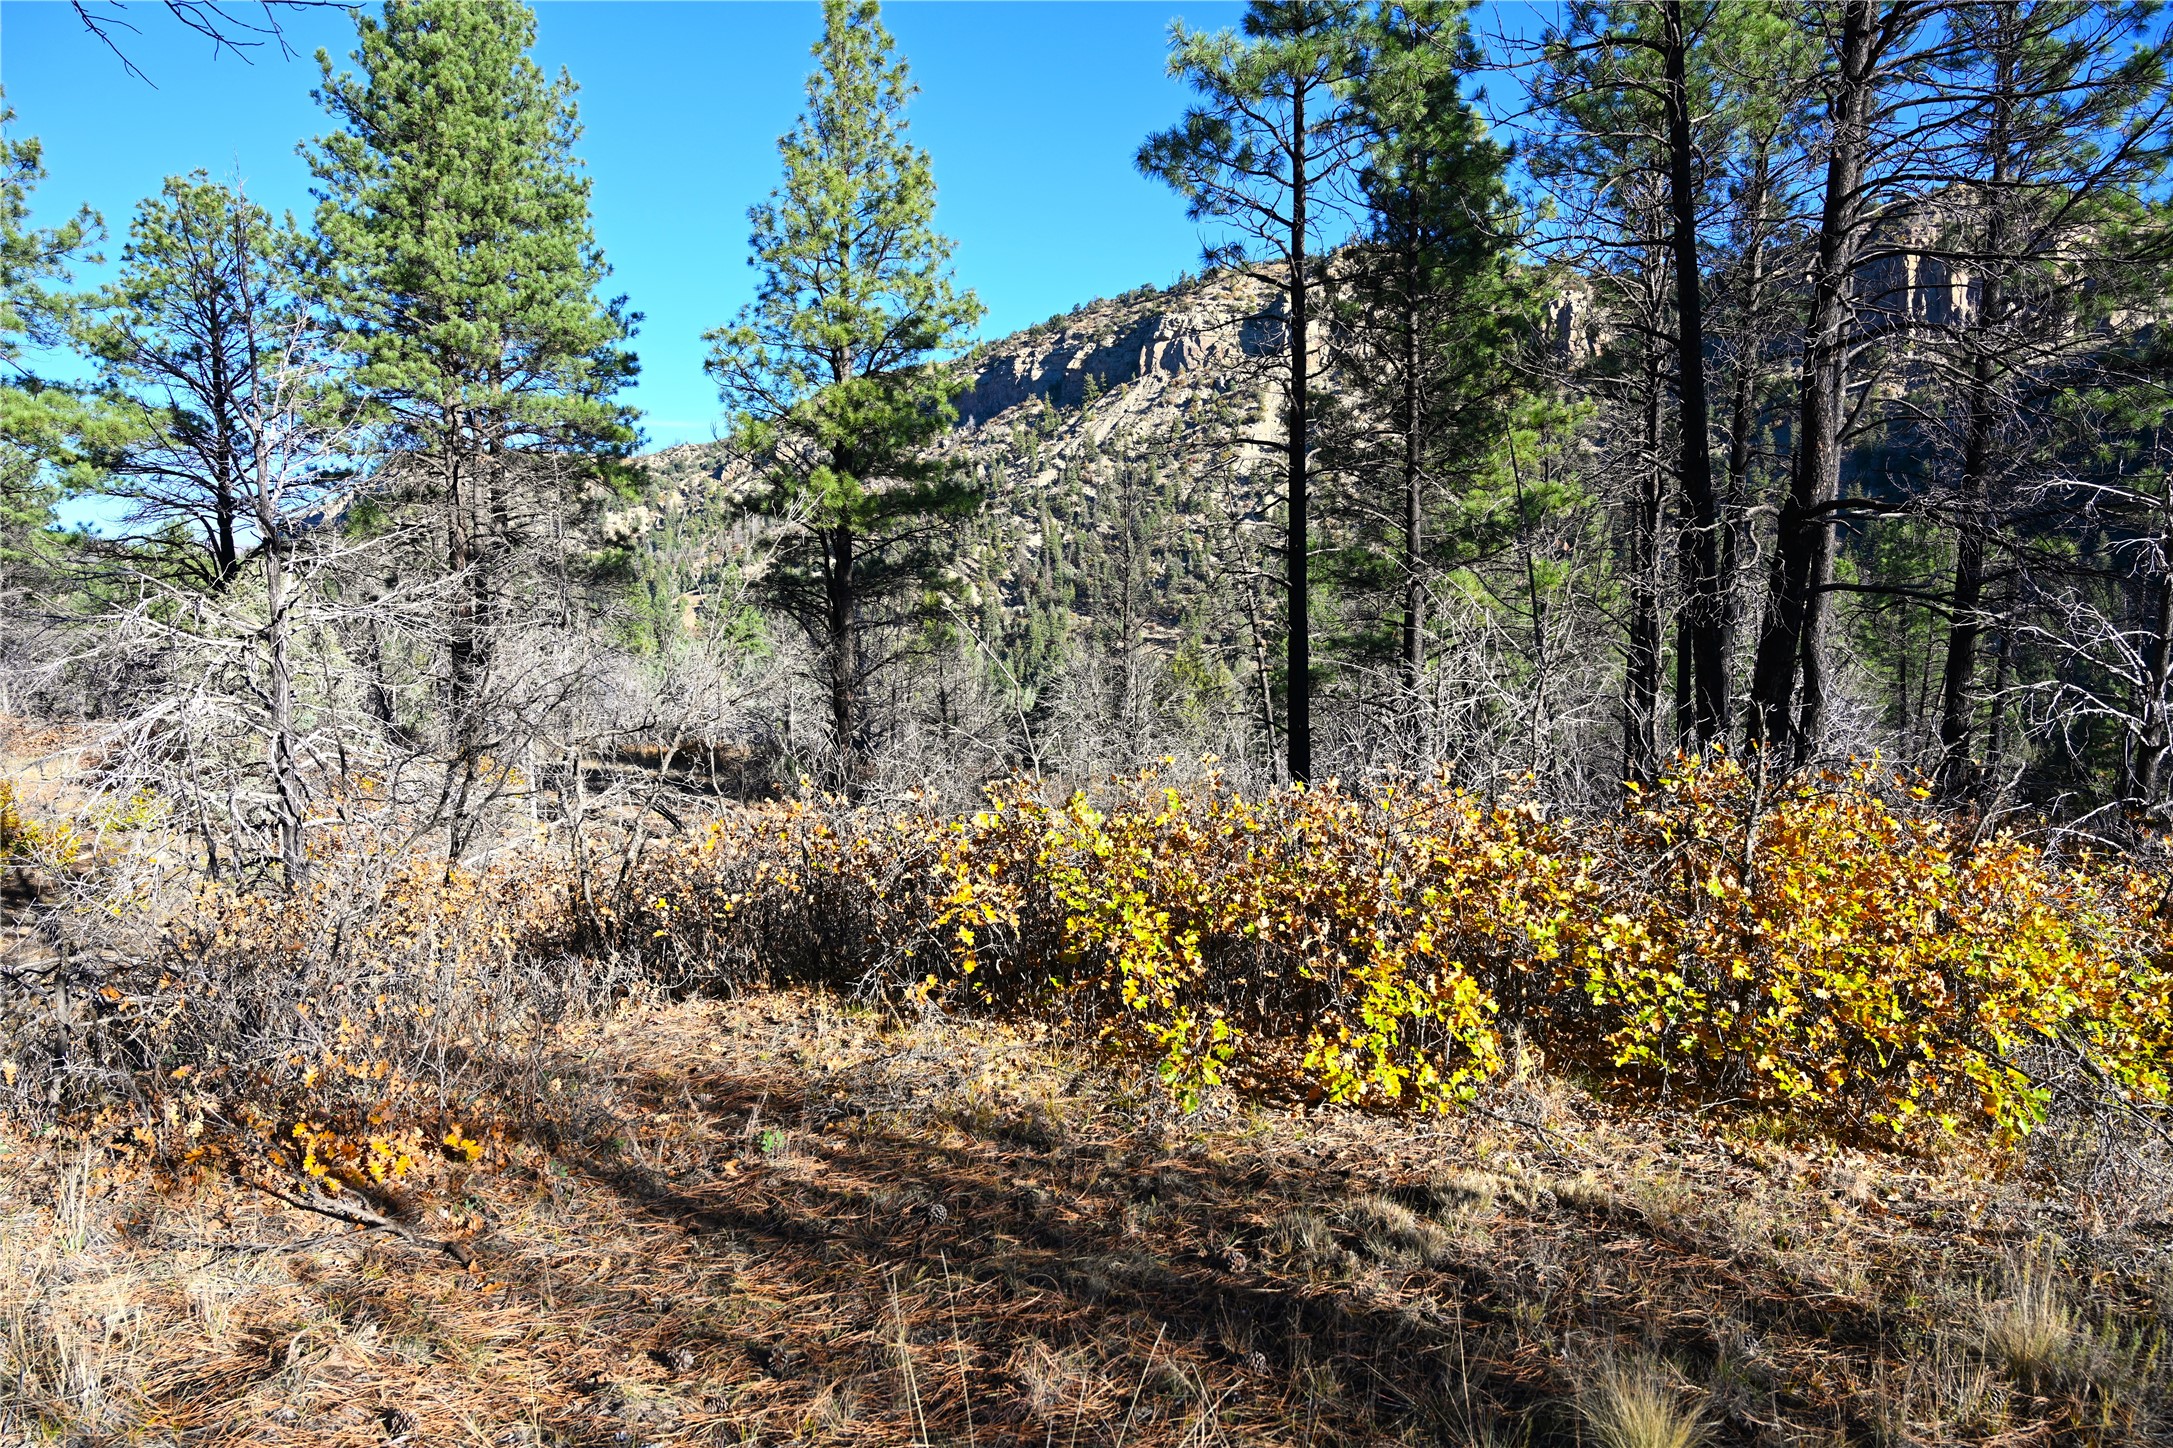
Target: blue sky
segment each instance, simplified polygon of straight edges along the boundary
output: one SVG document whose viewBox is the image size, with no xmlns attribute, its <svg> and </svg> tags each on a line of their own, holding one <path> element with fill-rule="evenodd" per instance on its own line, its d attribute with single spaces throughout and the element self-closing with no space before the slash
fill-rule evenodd
<svg viewBox="0 0 2173 1448">
<path fill-rule="evenodd" d="M 885 18 L 923 91 L 910 112 L 915 140 L 931 152 L 941 196 L 938 224 L 958 241 L 957 271 L 990 308 L 983 331 L 996 336 L 1142 282 L 1166 283 L 1196 264 L 1202 238 L 1173 194 L 1135 174 L 1130 158 L 1143 136 L 1177 118 L 1187 94 L 1163 72 L 1167 25 L 1174 16 L 1208 29 L 1234 23 L 1238 5 L 1185 0 L 1096 3 L 967 3 L 918 0 L 886 6 Z M 647 316 L 636 342 L 644 368 L 635 394 L 653 446 L 707 437 L 718 416 L 698 334 L 726 320 L 749 294 L 746 210 L 777 181 L 776 138 L 794 121 L 820 15 L 814 4 L 639 0 L 549 0 L 539 6 L 538 60 L 578 82 L 597 228 L 620 290 Z M 312 203 L 296 143 L 328 128 L 312 98 L 319 46 L 345 57 L 352 31 L 342 11 L 290 15 L 285 22 L 299 59 L 260 49 L 250 65 L 211 50 L 146 0 L 119 12 L 142 32 L 124 43 L 157 88 L 129 76 L 62 3 L 0 2 L 0 76 L 20 134 L 43 138 L 49 175 L 35 200 L 39 218 L 51 222 L 82 201 L 102 211 L 117 242 L 135 203 L 169 175 L 200 167 L 243 182 L 260 203 L 306 215 Z"/>
</svg>

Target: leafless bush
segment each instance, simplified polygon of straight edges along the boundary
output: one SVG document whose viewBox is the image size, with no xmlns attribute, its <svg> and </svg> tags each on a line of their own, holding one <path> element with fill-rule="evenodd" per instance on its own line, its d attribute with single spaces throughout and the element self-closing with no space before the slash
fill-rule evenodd
<svg viewBox="0 0 2173 1448">
<path fill-rule="evenodd" d="M 112 1132 L 178 1161 L 198 1147 L 293 1148 L 278 1134 L 294 1122 L 403 1123 L 478 1119 L 479 1103 L 531 1099 L 538 1086 L 521 1074 L 549 1026 L 625 993 L 631 981 L 609 962 L 574 952 L 568 873 L 533 853 L 480 874 L 447 872 L 442 859 L 415 853 L 384 858 L 393 842 L 358 830 L 320 858 L 307 886 L 293 892 L 251 892 L 230 885 L 122 872 L 106 875 L 106 900 L 85 899 L 67 915 L 56 996 L 20 991 L 0 997 L 0 1026 L 9 1042 L 3 1099 L 14 1112 Z"/>
</svg>

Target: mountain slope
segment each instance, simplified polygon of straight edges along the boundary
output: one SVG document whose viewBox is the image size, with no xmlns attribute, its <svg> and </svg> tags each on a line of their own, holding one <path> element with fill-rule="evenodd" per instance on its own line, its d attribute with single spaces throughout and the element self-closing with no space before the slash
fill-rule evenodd
<svg viewBox="0 0 2173 1448">
<path fill-rule="evenodd" d="M 1278 411 L 1273 364 L 1281 347 L 1280 297 L 1256 280 L 1220 273 L 1164 291 L 1146 287 L 1094 303 L 979 347 L 956 364 L 965 378 L 956 425 L 937 450 L 980 483 L 986 502 L 961 539 L 955 620 L 1021 707 L 1034 707 L 1065 672 L 1085 660 L 1102 671 L 1120 709 L 1168 686 L 1168 669 L 1182 656 L 1219 708 L 1234 704 L 1232 661 L 1264 670 L 1263 634 L 1275 606 L 1266 532 L 1251 526 L 1269 510 L 1276 475 L 1258 439 Z M 667 448 L 645 460 L 655 487 L 647 500 L 608 519 L 607 531 L 670 571 L 678 618 L 699 628 L 759 546 L 761 531 L 735 507 L 753 480 L 724 443 Z"/>
</svg>

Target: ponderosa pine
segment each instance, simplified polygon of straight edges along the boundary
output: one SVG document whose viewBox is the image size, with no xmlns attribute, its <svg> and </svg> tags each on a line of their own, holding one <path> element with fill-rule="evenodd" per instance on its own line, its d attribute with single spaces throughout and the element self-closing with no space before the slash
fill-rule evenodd
<svg viewBox="0 0 2173 1448">
<path fill-rule="evenodd" d="M 127 548 L 136 564 L 178 583 L 222 588 L 239 573 L 249 541 L 252 416 L 266 354 L 283 350 L 293 330 L 288 316 L 268 313 L 299 308 L 301 238 L 244 195 L 199 173 L 168 178 L 158 195 L 139 203 L 116 280 L 98 294 L 77 336 L 85 352 L 97 361 L 107 414 L 89 451 L 104 495 L 126 505 Z"/>
<path fill-rule="evenodd" d="M 1192 31 L 1173 24 L 1168 71 L 1191 85 L 1201 98 L 1175 127 L 1152 137 L 1140 148 L 1135 163 L 1144 174 L 1163 180 L 1185 198 L 1192 218 L 1226 226 L 1240 239 L 1210 252 L 1209 263 L 1271 266 L 1284 293 L 1287 373 L 1284 384 L 1285 546 L 1287 615 L 1286 740 L 1289 777 L 1302 782 L 1312 774 L 1311 542 L 1309 485 L 1313 470 L 1315 369 L 1310 332 L 1327 249 L 1323 201 L 1350 178 L 1368 138 L 1353 92 L 1364 65 L 1361 9 L 1345 0 L 1255 0 L 1245 14 L 1241 33 Z"/>
<path fill-rule="evenodd" d="M 58 451 L 81 418 L 80 402 L 68 389 L 55 387 L 33 370 L 32 353 L 61 339 L 68 311 L 65 289 L 74 263 L 85 260 L 100 231 L 100 218 L 86 206 L 55 227 L 32 226 L 30 197 L 45 175 L 42 148 L 35 136 L 12 140 L 5 133 L 16 115 L 0 98 L 0 564 L 13 560 L 23 551 L 25 538 L 48 524 L 56 491 L 40 469 L 43 458 Z"/>
<path fill-rule="evenodd" d="M 818 651 L 829 701 L 836 766 L 848 786 L 867 747 L 863 690 L 947 578 L 958 522 L 979 496 L 966 480 L 925 452 L 956 416 L 951 403 L 962 384 L 938 362 L 963 344 L 983 311 L 974 294 L 956 289 L 950 267 L 951 243 L 932 229 L 936 194 L 929 157 L 907 139 L 904 109 L 914 90 L 873 0 L 827 0 L 804 112 L 777 145 L 785 168 L 781 185 L 750 213 L 757 295 L 732 324 L 705 334 L 712 348 L 707 366 L 735 420 L 734 443 L 760 479 L 756 506 L 785 525 L 757 589 L 766 602 L 802 625 Z"/>
<path fill-rule="evenodd" d="M 427 482 L 442 515 L 446 572 L 459 582 L 446 628 L 451 854 L 462 854 L 475 799 L 493 791 L 488 700 L 504 591 L 513 559 L 541 518 L 569 501 L 533 484 L 521 464 L 541 454 L 594 460 L 620 454 L 635 441 L 629 414 L 612 396 L 634 376 L 635 360 L 624 347 L 635 318 L 597 293 L 608 271 L 590 222 L 590 187 L 572 150 L 580 133 L 570 77 L 548 78 L 531 57 L 536 17 L 520 0 L 387 0 L 380 17 L 357 16 L 357 74 L 338 73 L 322 51 L 320 101 L 340 127 L 307 150 L 320 200 L 316 221 L 330 307 L 340 316 L 360 392 L 379 413 L 400 456 Z"/>
<path fill-rule="evenodd" d="M 1428 660 L 1427 600 L 1439 570 L 1460 566 L 1483 542 L 1448 518 L 1498 452 L 1517 393 L 1507 369 L 1532 322 L 1529 289 L 1511 259 L 1518 224 L 1505 178 L 1509 157 L 1461 90 L 1480 62 L 1460 0 L 1413 0 L 1381 7 L 1372 20 L 1366 67 L 1357 91 L 1372 139 L 1359 182 L 1366 209 L 1365 230 L 1343 253 L 1330 280 L 1334 331 L 1343 352 L 1338 403 L 1323 450 L 1347 486 L 1327 502 L 1348 543 L 1334 563 L 1338 581 L 1388 600 L 1401 616 L 1374 626 L 1377 638 L 1394 633 L 1393 654 L 1408 702 L 1417 700 Z"/>
</svg>

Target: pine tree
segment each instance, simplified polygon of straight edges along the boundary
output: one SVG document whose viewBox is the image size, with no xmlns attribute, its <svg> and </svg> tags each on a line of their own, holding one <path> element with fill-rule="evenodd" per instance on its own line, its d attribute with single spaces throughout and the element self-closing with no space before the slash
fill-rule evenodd
<svg viewBox="0 0 2173 1448">
<path fill-rule="evenodd" d="M 957 522 L 978 500 L 971 483 L 926 456 L 926 447 L 950 425 L 959 382 L 937 364 L 963 344 L 983 311 L 973 293 L 957 291 L 949 267 L 951 243 L 932 229 L 936 197 L 929 157 L 907 139 L 904 109 L 914 90 L 873 0 L 827 0 L 804 112 L 780 143 L 784 183 L 751 214 L 753 263 L 761 274 L 756 298 L 731 326 L 712 331 L 709 370 L 736 419 L 735 443 L 762 480 L 759 506 L 786 521 L 786 532 L 759 586 L 768 603 L 800 622 L 816 646 L 825 676 L 837 763 L 849 780 L 869 744 L 863 699 L 870 679 L 888 660 L 872 639 L 908 636 L 950 574 Z"/>
<path fill-rule="evenodd" d="M 295 329 L 303 239 L 240 194 L 198 173 L 170 179 L 137 209 L 117 280 L 102 291 L 79 333 L 80 344 L 100 365 L 100 386 L 110 405 L 91 452 L 101 495 L 124 502 L 134 560 L 176 580 L 223 588 L 239 571 L 249 528 L 252 408 L 265 358 L 282 354 Z"/>
<path fill-rule="evenodd" d="M 1809 157 L 1824 170 L 1815 234 L 1805 239 L 1805 291 L 1790 476 L 1779 510 L 1765 611 L 1752 670 L 1747 729 L 1750 744 L 1784 752 L 1791 763 L 1804 764 L 1824 745 L 1832 692 L 1824 638 L 1834 585 L 1835 518 L 1847 508 L 1841 484 L 1851 401 L 1863 340 L 1857 324 L 1861 265 L 1889 201 L 1922 171 L 1930 130 L 1909 109 L 1922 98 L 1911 82 L 1922 67 L 1921 38 L 1932 17 L 1932 6 L 1899 0 L 1837 0 L 1824 33 L 1819 81 L 1825 102 Z"/>
<path fill-rule="evenodd" d="M 1244 16 L 1243 34 L 1194 32 L 1173 24 L 1169 72 L 1188 81 L 1203 98 L 1175 128 L 1150 138 L 1136 156 L 1140 171 L 1165 181 L 1186 198 L 1192 217 L 1231 226 L 1243 239 L 1210 255 L 1210 263 L 1268 262 L 1284 292 L 1287 371 L 1283 445 L 1286 483 L 1287 760 L 1290 777 L 1303 782 L 1312 772 L 1309 486 L 1315 445 L 1311 313 L 1321 283 L 1323 202 L 1350 174 L 1364 147 L 1362 114 L 1352 99 L 1353 84 L 1363 68 L 1358 6 L 1340 0 L 1255 0 Z"/>
<path fill-rule="evenodd" d="M 10 139 L 4 133 L 16 115 L 0 98 L 0 564 L 15 561 L 30 538 L 50 521 L 54 491 L 41 466 L 44 459 L 58 454 L 83 415 L 78 399 L 66 389 L 53 387 L 32 372 L 26 351 L 55 344 L 64 333 L 68 309 L 65 291 L 73 263 L 86 259 L 99 234 L 100 220 L 87 206 L 57 226 L 40 228 L 30 225 L 30 196 L 44 176 L 41 145 L 36 138 Z"/>
<path fill-rule="evenodd" d="M 1649 781 L 1666 751 L 1660 704 L 1668 604 L 1662 536 L 1672 530 L 1676 563 L 1674 745 L 1694 749 L 1726 738 L 1733 718 L 1732 618 L 1759 358 L 1745 329 L 1762 311 L 1764 257 L 1774 224 L 1773 146 L 1811 60 L 1785 14 L 1760 0 L 1579 0 L 1549 34 L 1535 93 L 1555 124 L 1532 151 L 1532 168 L 1566 200 L 1576 265 L 1595 281 L 1618 334 L 1603 351 L 1619 376 L 1618 394 L 1643 416 L 1627 529 L 1624 772 L 1632 780 Z M 1726 495 L 1716 480 L 1711 372 L 1715 337 L 1707 314 L 1731 315 L 1737 382 L 1727 423 L 1733 436 Z M 1744 257 L 1731 274 L 1716 277 L 1716 220 L 1725 216 Z M 1670 474 L 1675 484 L 1672 529 L 1668 519 Z"/>
<path fill-rule="evenodd" d="M 1666 578 L 1663 547 L 1671 467 L 1668 402 L 1674 326 L 1668 135 L 1661 47 L 1643 42 L 1639 29 L 1658 18 L 1649 6 L 1587 2 L 1568 7 L 1563 27 L 1549 30 L 1534 95 L 1555 123 L 1531 152 L 1532 170 L 1566 202 L 1577 270 L 1590 280 L 1616 335 L 1592 359 L 1585 379 L 1617 412 L 1607 440 L 1616 455 L 1605 469 L 1617 479 L 1623 545 L 1615 579 L 1622 592 L 1621 778 L 1643 785 L 1658 776 L 1662 755 L 1661 696 L 1665 650 Z"/>
<path fill-rule="evenodd" d="M 1945 452 L 1955 459 L 1949 506 L 1956 547 L 1939 703 L 1940 778 L 1952 793 L 1978 782 L 1970 754 L 1977 708 L 1976 675 L 2000 512 L 1994 495 L 2032 463 L 2033 390 L 2080 388 L 2099 370 L 2097 359 L 2075 357 L 2079 344 L 2094 347 L 2102 329 L 2078 325 L 2071 297 L 2112 298 L 2152 289 L 2149 265 L 2165 239 L 2120 237 L 2119 214 L 2161 179 L 2173 157 L 2167 126 L 2173 36 L 2152 33 L 2155 7 L 2088 0 L 2028 0 L 1958 6 L 1946 19 L 1952 43 L 1944 55 L 1946 88 L 1961 99 L 1958 223 L 1942 247 L 1950 267 L 1972 271 L 1976 304 L 1934 359 L 1957 394 Z M 2127 787 L 2132 798 L 2154 805 L 2173 736 L 2161 720 L 2138 751 Z"/>
<path fill-rule="evenodd" d="M 1359 592 L 1385 593 L 1399 606 L 1394 653 L 1406 690 L 1418 689 L 1426 660 L 1426 597 L 1433 571 L 1471 539 L 1435 540 L 1430 522 L 1465 489 L 1499 446 L 1516 389 L 1505 384 L 1512 353 L 1529 324 L 1529 288 L 1513 264 L 1514 218 L 1504 178 L 1508 157 L 1461 91 L 1479 59 L 1457 0 L 1415 0 L 1381 8 L 1360 93 L 1374 141 L 1361 179 L 1369 223 L 1332 278 L 1333 313 L 1345 363 L 1326 453 L 1349 483 L 1329 506 L 1343 543 L 1336 572 Z"/>
<path fill-rule="evenodd" d="M 522 462 L 544 454 L 587 460 L 616 455 L 634 440 L 627 412 L 610 399 L 635 373 L 623 300 L 601 303 L 596 292 L 608 271 L 589 222 L 589 187 L 572 152 L 579 133 L 570 77 L 547 78 L 530 57 L 536 17 L 520 0 L 387 0 L 379 20 L 357 15 L 359 76 L 338 73 L 322 51 L 319 100 L 344 128 L 316 141 L 309 158 L 320 185 L 317 227 L 333 306 L 358 363 L 357 384 L 433 491 L 443 519 L 446 571 L 461 582 L 446 632 L 453 768 L 448 795 L 455 858 L 463 851 L 479 788 L 487 794 L 488 730 L 505 728 L 505 710 L 490 704 L 495 639 L 516 554 L 566 500 L 532 481 Z"/>
</svg>

